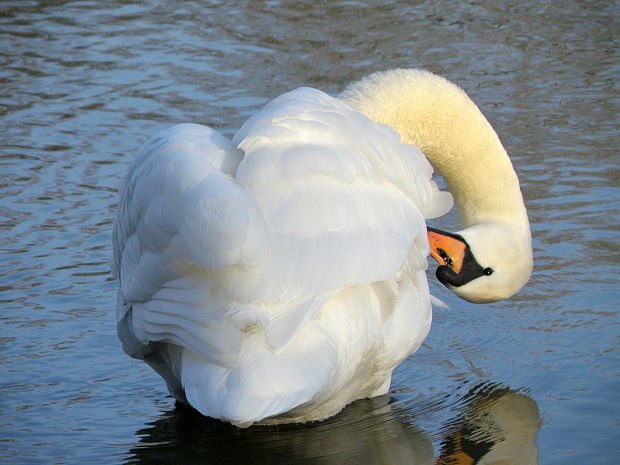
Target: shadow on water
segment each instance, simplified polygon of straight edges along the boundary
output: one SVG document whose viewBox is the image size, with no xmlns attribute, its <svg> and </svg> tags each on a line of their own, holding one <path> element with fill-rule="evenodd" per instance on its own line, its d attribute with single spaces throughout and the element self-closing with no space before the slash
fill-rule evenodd
<svg viewBox="0 0 620 465">
<path fill-rule="evenodd" d="M 538 463 L 537 434 L 540 427 L 540 419 L 537 404 L 527 395 L 494 383 L 483 383 L 473 388 L 458 401 L 461 405 L 456 416 L 441 428 L 442 432 L 437 444 L 438 456 L 434 452 L 433 439 L 411 420 L 412 414 L 406 406 L 399 405 L 387 396 L 355 402 L 334 418 L 321 422 L 302 425 L 255 426 L 245 429 L 239 429 L 201 415 L 192 409 L 179 406 L 137 433 L 140 443 L 131 449 L 126 464 L 160 464 L 162 460 L 187 464 L 223 464 L 242 463 L 265 464 L 281 463 L 294 464 L 366 464 L 463 465 L 501 462 L 506 465 L 526 465 Z"/>
</svg>

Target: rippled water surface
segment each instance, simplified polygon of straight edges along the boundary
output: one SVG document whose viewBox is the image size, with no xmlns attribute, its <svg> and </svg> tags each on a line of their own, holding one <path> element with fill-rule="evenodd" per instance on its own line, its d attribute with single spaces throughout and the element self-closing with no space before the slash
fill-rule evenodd
<svg viewBox="0 0 620 465">
<path fill-rule="evenodd" d="M 601 1 L 466 1 L 365 2 L 361 1 L 103 2 L 85 1 L 3 1 L 0 5 L 0 371 L 0 463 L 296 463 L 353 464 L 458 463 L 458 444 L 469 444 L 471 454 L 508 463 L 607 464 L 617 461 L 620 413 L 618 352 L 620 173 L 617 153 L 618 103 L 617 3 Z M 521 179 L 533 229 L 536 266 L 532 280 L 514 299 L 480 307 L 458 300 L 437 285 L 434 292 L 452 307 L 436 310 L 432 331 L 424 346 L 395 370 L 390 396 L 355 403 L 334 419 L 314 425 L 239 430 L 175 407 L 162 381 L 147 366 L 124 355 L 115 333 L 115 284 L 109 272 L 111 232 L 119 183 L 136 149 L 156 131 L 183 120 L 207 124 L 230 136 L 249 115 L 278 94 L 304 84 L 336 94 L 350 81 L 373 71 L 395 67 L 425 67 L 458 82 L 477 101 L 504 140 Z M 457 227 L 454 214 L 436 223 L 447 229 Z"/>
</svg>

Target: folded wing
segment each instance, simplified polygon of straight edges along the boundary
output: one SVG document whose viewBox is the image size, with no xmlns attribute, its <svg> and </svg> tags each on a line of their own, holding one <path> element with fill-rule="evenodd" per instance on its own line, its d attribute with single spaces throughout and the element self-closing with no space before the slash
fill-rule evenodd
<svg viewBox="0 0 620 465">
<path fill-rule="evenodd" d="M 449 194 L 440 192 L 431 180 L 432 168 L 415 147 L 401 145 L 398 134 L 388 127 L 379 125 L 320 91 L 302 88 L 279 97 L 247 121 L 231 142 L 207 127 L 189 124 L 179 125 L 160 133 L 144 146 L 131 167 L 121 191 L 118 220 L 114 233 L 114 269 L 120 280 L 118 321 L 132 330 L 124 339 L 126 351 L 139 357 L 139 348 L 157 340 L 174 343 L 221 367 L 238 365 L 244 340 L 249 334 L 264 333 L 265 347 L 271 351 L 283 351 L 323 305 L 345 287 L 389 279 L 405 266 L 424 269 L 428 252 L 424 219 L 445 213 L 453 205 Z"/>
<path fill-rule="evenodd" d="M 230 305 L 213 289 L 207 277 L 209 272 L 225 269 L 233 265 L 248 266 L 263 260 L 269 249 L 269 236 L 258 207 L 249 194 L 239 187 L 232 177 L 242 155 L 227 139 L 207 127 L 183 123 L 162 132 L 145 144 L 132 164 L 121 190 L 117 223 L 113 232 L 114 255 L 113 268 L 120 281 L 117 321 L 130 326 L 130 336 L 124 341 L 129 353 L 138 356 L 144 345 L 156 341 L 172 342 L 192 350 L 217 363 L 230 364 L 235 362 L 243 339 L 235 323 L 226 313 Z M 126 313 L 131 309 L 130 321 L 125 321 Z"/>
</svg>

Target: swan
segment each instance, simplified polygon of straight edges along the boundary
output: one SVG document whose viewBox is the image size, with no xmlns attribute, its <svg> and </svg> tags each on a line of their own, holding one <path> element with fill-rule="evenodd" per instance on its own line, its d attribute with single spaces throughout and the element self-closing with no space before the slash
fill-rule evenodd
<svg viewBox="0 0 620 465">
<path fill-rule="evenodd" d="M 526 283 L 533 268 L 530 229 L 517 176 L 495 131 L 464 91 L 450 81 L 424 70 L 400 69 L 375 73 L 347 87 L 337 98 L 312 88 L 299 88 L 276 98 L 244 123 L 231 141 L 208 127 L 189 123 L 176 125 L 157 134 L 138 151 L 120 188 L 117 218 L 113 232 L 113 271 L 118 280 L 117 329 L 125 353 L 150 365 L 165 381 L 173 397 L 207 415 L 243 428 L 256 423 L 289 423 L 326 419 L 356 399 L 386 394 L 394 368 L 421 345 L 431 328 L 431 299 L 425 271 L 429 254 L 438 261 L 437 278 L 457 295 L 472 302 L 489 302 L 510 297 Z M 456 203 L 463 229 L 455 234 L 426 227 L 426 219 L 442 216 L 452 207 L 453 197 L 433 183 L 431 162 L 444 177 Z"/>
</svg>

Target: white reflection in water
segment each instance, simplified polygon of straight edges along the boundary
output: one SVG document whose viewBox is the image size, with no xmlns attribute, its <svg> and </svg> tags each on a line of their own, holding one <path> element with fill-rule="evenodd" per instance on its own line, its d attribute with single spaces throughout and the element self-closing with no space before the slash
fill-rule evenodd
<svg viewBox="0 0 620 465">
<path fill-rule="evenodd" d="M 607 464 L 618 448 L 618 341 L 620 185 L 617 151 L 617 5 L 606 1 L 466 1 L 449 4 L 435 0 L 368 2 L 332 1 L 144 2 L 73 0 L 3 1 L 0 6 L 0 457 L 2 463 L 121 463 L 131 449 L 132 460 L 158 464 L 157 452 L 186 457 L 188 464 L 206 454 L 215 463 L 232 462 L 236 451 L 252 461 L 269 446 L 312 464 L 303 454 L 346 459 L 346 452 L 368 454 L 367 463 L 372 463 L 374 450 L 422 461 L 441 455 L 452 456 L 478 422 L 461 392 L 489 378 L 513 387 L 526 386 L 544 421 L 537 438 L 541 464 Z M 351 81 L 376 70 L 421 65 L 464 86 L 487 115 L 506 146 L 520 176 L 534 234 L 535 270 L 529 285 L 512 300 L 483 308 L 458 302 L 438 288 L 433 290 L 452 307 L 437 311 L 427 343 L 395 371 L 392 393 L 397 400 L 380 410 L 371 402 L 353 406 L 331 422 L 288 430 L 230 431 L 210 421 L 172 410 L 161 379 L 122 353 L 114 329 L 115 284 L 109 275 L 110 236 L 118 186 L 132 155 L 146 139 L 165 127 L 183 121 L 207 124 L 229 136 L 267 100 L 303 84 L 335 94 Z M 510 441 L 496 441 L 485 457 L 510 449 Z M 456 228 L 455 217 L 442 218 L 442 229 Z M 331 435 L 343 438 L 321 448 Z"/>
<path fill-rule="evenodd" d="M 154 464 L 171 453 L 183 464 L 206 464 L 251 463 L 258 464 L 291 463 L 332 465 L 353 464 L 461 465 L 499 463 L 506 465 L 533 465 L 538 463 L 536 437 L 541 424 L 537 405 L 528 395 L 491 383 L 487 383 L 475 387 L 461 399 L 457 415 L 443 427 L 438 454 L 434 452 L 431 436 L 419 428 L 407 409 L 394 403 L 386 396 L 354 402 L 341 413 L 328 421 L 302 425 L 254 426 L 246 430 L 239 430 L 229 425 L 201 416 L 196 411 L 180 406 L 138 432 L 140 445 L 132 449 L 127 464 Z"/>
</svg>

